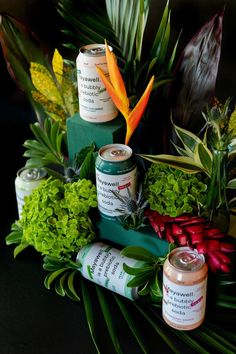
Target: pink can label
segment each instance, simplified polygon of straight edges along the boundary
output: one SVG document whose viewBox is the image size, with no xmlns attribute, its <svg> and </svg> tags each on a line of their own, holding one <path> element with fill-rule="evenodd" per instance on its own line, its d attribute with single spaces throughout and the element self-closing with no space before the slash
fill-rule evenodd
<svg viewBox="0 0 236 354">
<path fill-rule="evenodd" d="M 192 285 L 185 285 L 177 284 L 168 279 L 164 273 L 163 276 L 163 300 L 162 307 L 163 317 L 177 326 L 188 328 L 186 327 L 191 326 L 203 319 L 205 314 L 206 300 L 207 278 L 205 278 L 202 282 Z"/>
</svg>

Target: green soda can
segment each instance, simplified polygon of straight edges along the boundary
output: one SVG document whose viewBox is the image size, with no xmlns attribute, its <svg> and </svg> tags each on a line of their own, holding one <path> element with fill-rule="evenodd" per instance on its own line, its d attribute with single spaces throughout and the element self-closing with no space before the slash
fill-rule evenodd
<svg viewBox="0 0 236 354">
<path fill-rule="evenodd" d="M 122 208 L 122 202 L 117 198 L 113 192 L 114 191 L 123 196 L 135 198 L 137 190 L 137 167 L 130 147 L 122 144 L 109 144 L 100 149 L 95 163 L 96 169 L 96 184 L 97 190 L 98 208 L 102 217 L 112 220 L 115 220 L 117 216 L 121 215 L 120 209 Z"/>
<path fill-rule="evenodd" d="M 126 273 L 123 269 L 123 265 L 124 263 L 131 267 L 139 268 L 145 264 L 145 262 L 137 260 L 121 255 L 119 250 L 101 242 L 96 242 L 82 247 L 77 256 L 77 260 L 81 265 L 80 271 L 83 277 L 112 291 L 132 300 L 136 300 L 138 297 L 138 287 L 128 287 L 127 284 L 134 276 Z"/>
</svg>

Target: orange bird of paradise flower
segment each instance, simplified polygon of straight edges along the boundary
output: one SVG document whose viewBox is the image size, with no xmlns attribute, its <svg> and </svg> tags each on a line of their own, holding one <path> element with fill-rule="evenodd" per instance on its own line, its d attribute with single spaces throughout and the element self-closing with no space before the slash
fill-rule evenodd
<svg viewBox="0 0 236 354">
<path fill-rule="evenodd" d="M 110 49 L 105 41 L 106 49 L 106 56 L 108 71 L 111 80 L 108 79 L 102 69 L 98 65 L 96 68 L 99 75 L 103 83 L 111 97 L 114 103 L 119 110 L 123 115 L 126 121 L 126 131 L 125 144 L 128 145 L 131 136 L 138 125 L 141 119 L 147 105 L 153 86 L 154 80 L 154 76 L 152 76 L 142 96 L 134 108 L 130 110 L 130 103 L 126 90 L 124 82 L 118 67 L 116 57 L 114 53 Z"/>
</svg>

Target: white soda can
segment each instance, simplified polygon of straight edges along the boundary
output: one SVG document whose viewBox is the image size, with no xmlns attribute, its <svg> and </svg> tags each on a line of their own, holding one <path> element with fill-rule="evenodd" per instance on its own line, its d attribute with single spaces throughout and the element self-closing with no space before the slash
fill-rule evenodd
<svg viewBox="0 0 236 354">
<path fill-rule="evenodd" d="M 19 217 L 21 216 L 22 210 L 24 203 L 24 198 L 32 193 L 33 190 L 38 187 L 41 182 L 45 179 L 46 175 L 46 171 L 42 168 L 29 168 L 23 167 L 17 172 L 17 176 L 15 180 L 15 187 L 17 203 Z"/>
<path fill-rule="evenodd" d="M 203 255 L 198 254 L 198 252 L 188 247 L 180 247 L 173 250 L 169 255 L 164 264 L 163 271 L 163 293 L 162 314 L 165 322 L 175 329 L 184 330 L 191 330 L 199 326 L 204 321 L 206 302 L 207 278 L 207 266 Z"/>
<path fill-rule="evenodd" d="M 118 115 L 118 111 L 105 87 L 100 79 L 95 66 L 99 66 L 106 74 L 108 77 L 108 72 L 105 51 L 105 45 L 99 44 L 91 44 L 82 47 L 76 61 L 77 71 L 79 102 L 79 110 L 81 118 L 92 123 L 101 123 L 113 120 Z M 111 46 L 109 50 L 112 50 Z"/>
<path fill-rule="evenodd" d="M 87 279 L 106 288 L 111 290 L 132 300 L 138 299 L 138 288 L 127 287 L 127 283 L 134 277 L 126 273 L 123 269 L 123 263 L 124 263 L 131 267 L 141 267 L 144 263 L 144 262 L 129 258 L 120 254 L 119 250 L 101 242 L 96 242 L 96 243 L 85 245 L 79 252 L 77 256 L 77 260 L 81 265 L 81 274 Z"/>
</svg>

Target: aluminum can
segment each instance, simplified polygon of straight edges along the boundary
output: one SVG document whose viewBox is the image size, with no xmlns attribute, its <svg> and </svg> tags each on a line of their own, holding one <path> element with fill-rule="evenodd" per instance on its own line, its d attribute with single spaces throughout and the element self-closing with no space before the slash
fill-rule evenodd
<svg viewBox="0 0 236 354">
<path fill-rule="evenodd" d="M 122 209 L 122 202 L 113 194 L 113 190 L 123 196 L 129 197 L 130 194 L 134 199 L 137 191 L 137 167 L 133 157 L 131 148 L 122 144 L 109 144 L 101 148 L 98 153 L 98 156 L 95 163 L 96 169 L 96 184 L 97 190 L 98 208 L 102 217 L 112 220 L 116 220 L 117 216 L 122 214 L 118 209 Z"/>
<path fill-rule="evenodd" d="M 30 195 L 33 190 L 38 187 L 41 182 L 45 179 L 46 175 L 46 171 L 42 168 L 29 168 L 23 167 L 17 172 L 17 176 L 15 180 L 15 189 L 17 202 L 18 212 L 19 217 L 21 216 L 22 210 L 24 203 L 24 197 Z"/>
<path fill-rule="evenodd" d="M 76 60 L 78 85 L 79 101 L 79 110 L 81 118 L 92 123 L 101 123 L 113 120 L 118 115 L 118 111 L 105 87 L 100 79 L 95 66 L 99 66 L 105 73 L 108 77 L 108 72 L 105 51 L 105 45 L 101 44 L 91 44 L 82 47 Z M 111 51 L 113 49 L 109 47 Z"/>
<path fill-rule="evenodd" d="M 138 298 L 138 287 L 130 288 L 132 287 L 127 287 L 127 283 L 134 277 L 126 273 L 123 269 L 123 263 L 125 263 L 129 266 L 138 268 L 145 264 L 143 261 L 138 261 L 134 259 L 121 255 L 119 250 L 101 242 L 96 242 L 96 243 L 85 245 L 79 252 L 76 259 L 81 265 L 80 271 L 83 276 L 84 277 L 89 280 L 128 298 L 134 300 Z"/>
<path fill-rule="evenodd" d="M 164 264 L 163 271 L 163 291 L 162 314 L 166 323 L 172 327 L 179 330 L 191 330 L 199 326 L 204 321 L 206 302 L 207 278 L 207 266 L 205 262 L 204 256 L 200 254 L 196 251 L 187 247 L 180 247 L 173 250 L 169 255 Z"/>
</svg>

